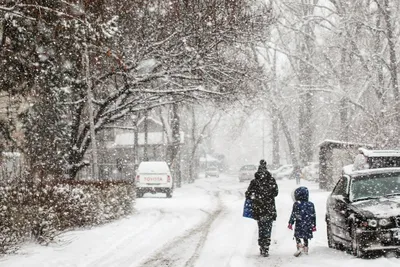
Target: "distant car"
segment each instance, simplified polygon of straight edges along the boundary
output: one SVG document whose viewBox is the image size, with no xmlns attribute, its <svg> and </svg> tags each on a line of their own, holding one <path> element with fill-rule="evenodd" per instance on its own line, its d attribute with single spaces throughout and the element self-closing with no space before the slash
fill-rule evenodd
<svg viewBox="0 0 400 267">
<path fill-rule="evenodd" d="M 317 181 L 319 177 L 319 162 L 310 162 L 309 164 L 302 169 L 303 178 L 310 181 Z"/>
<path fill-rule="evenodd" d="M 147 162 L 141 162 L 138 168 L 136 178 L 135 180 L 136 184 L 136 189 L 137 197 L 143 197 L 144 194 L 149 192 L 154 194 L 159 192 L 161 193 L 165 193 L 168 198 L 172 198 L 173 189 L 174 189 L 172 176 L 169 168 L 167 163 L 163 161 L 149 161 Z"/>
<path fill-rule="evenodd" d="M 219 177 L 219 170 L 217 166 L 208 166 L 205 171 L 205 177 L 207 178 L 212 176 L 215 177 Z"/>
<path fill-rule="evenodd" d="M 293 165 L 289 164 L 287 165 L 283 165 L 277 169 L 275 170 L 270 171 L 272 175 L 274 178 L 280 180 L 278 179 L 290 178 L 292 173 L 294 169 Z"/>
<path fill-rule="evenodd" d="M 343 173 L 327 200 L 326 211 L 327 235 L 329 248 L 347 248 L 351 250 L 355 256 L 360 257 L 369 252 L 376 251 L 395 251 L 400 252 L 400 168 L 381 168 L 379 169 L 370 169 L 351 172 Z"/>
<path fill-rule="evenodd" d="M 239 182 L 243 182 L 246 181 L 251 180 L 254 178 L 254 174 L 255 174 L 257 170 L 257 167 L 258 166 L 249 164 L 250 165 L 245 165 L 240 168 L 239 173 Z"/>
</svg>

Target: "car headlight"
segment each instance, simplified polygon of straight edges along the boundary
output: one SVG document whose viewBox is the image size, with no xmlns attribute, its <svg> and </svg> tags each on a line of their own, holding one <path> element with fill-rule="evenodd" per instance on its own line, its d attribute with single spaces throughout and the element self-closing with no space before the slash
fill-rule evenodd
<svg viewBox="0 0 400 267">
<path fill-rule="evenodd" d="M 368 226 L 373 227 L 377 227 L 378 223 L 378 221 L 374 219 L 370 219 L 369 221 L 368 219 Z"/>
<path fill-rule="evenodd" d="M 383 218 L 385 219 L 381 219 L 380 218 L 379 223 L 380 226 L 384 226 L 384 227 L 390 224 L 391 223 L 390 220 Z"/>
</svg>

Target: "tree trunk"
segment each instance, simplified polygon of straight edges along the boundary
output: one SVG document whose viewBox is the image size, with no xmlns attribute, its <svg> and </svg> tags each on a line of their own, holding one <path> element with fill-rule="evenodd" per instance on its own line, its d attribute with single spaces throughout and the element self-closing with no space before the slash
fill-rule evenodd
<svg viewBox="0 0 400 267">
<path fill-rule="evenodd" d="M 139 151 L 138 134 L 139 131 L 138 126 L 139 114 L 137 114 L 136 118 L 134 121 L 134 140 L 133 151 L 133 155 L 134 171 L 136 172 L 137 169 L 139 164 L 139 156 L 138 149 Z"/>
<path fill-rule="evenodd" d="M 99 179 L 98 156 L 96 136 L 95 130 L 94 117 L 93 96 L 92 87 L 92 83 L 90 75 L 90 65 L 89 54 L 88 50 L 87 43 L 85 43 L 83 58 L 83 66 L 85 66 L 85 78 L 87 93 L 88 112 L 89 116 L 90 135 L 92 150 L 91 152 L 92 156 L 92 167 L 93 171 L 92 174 L 92 178 L 96 180 Z M 85 37 L 88 39 L 88 36 Z M 87 20 L 86 23 L 87 25 Z"/>
<path fill-rule="evenodd" d="M 172 139 L 173 137 L 172 145 L 171 158 L 172 166 L 175 178 L 175 183 L 178 188 L 181 187 L 182 180 L 181 179 L 180 157 L 180 120 L 178 112 L 178 104 L 174 103 L 172 107 L 172 124 L 171 122 L 172 128 Z"/>
<path fill-rule="evenodd" d="M 341 52 L 341 69 L 340 73 L 341 76 L 339 81 L 341 90 L 344 92 L 345 96 L 344 95 L 340 101 L 339 109 L 341 130 L 340 128 L 340 139 L 343 141 L 348 141 L 349 137 L 349 118 L 348 114 L 349 112 L 349 108 L 347 96 L 347 88 L 348 80 L 346 76 L 347 76 L 346 60 L 346 49 L 342 47 Z"/>
<path fill-rule="evenodd" d="M 279 129 L 279 120 L 273 109 L 271 109 L 272 125 L 272 144 L 273 148 L 272 155 L 272 162 L 273 168 L 278 168 L 280 165 L 280 150 Z M 274 96 L 277 91 L 277 71 L 276 67 L 277 63 L 276 56 L 276 51 L 275 49 L 274 53 L 272 65 L 273 84 L 272 91 L 273 89 L 273 94 Z"/>
<path fill-rule="evenodd" d="M 274 114 L 272 121 L 272 143 L 273 147 L 272 156 L 272 162 L 273 168 L 275 168 L 279 167 L 280 163 L 280 152 L 279 133 L 279 126 L 278 124 L 279 120 Z"/>
<path fill-rule="evenodd" d="M 298 166 L 299 162 L 296 156 L 296 152 L 293 140 L 291 136 L 289 128 L 286 122 L 282 113 L 278 108 L 274 102 L 275 101 L 270 101 L 271 107 L 274 114 L 276 114 L 276 115 L 279 120 L 281 124 L 282 129 L 287 141 L 289 149 L 289 153 L 291 158 L 292 163 L 294 166 Z M 265 83 L 264 86 L 264 92 L 268 92 L 268 87 Z M 273 99 L 273 97 L 270 98 Z"/>
<path fill-rule="evenodd" d="M 381 8 L 383 14 L 386 25 L 386 33 L 388 42 L 390 57 L 390 62 L 389 64 L 390 68 L 391 82 L 394 98 L 395 104 L 394 102 L 396 112 L 396 116 L 397 126 L 400 126 L 400 101 L 398 81 L 397 66 L 397 60 L 395 43 L 394 36 L 394 28 L 391 21 L 392 17 L 391 8 L 389 4 L 389 0 L 384 0 L 384 6 L 382 10 Z M 396 144 L 392 145 L 398 145 L 398 141 L 396 140 Z"/>
<path fill-rule="evenodd" d="M 313 153 L 312 149 L 313 129 L 311 126 L 312 116 L 312 99 L 313 95 L 310 91 L 310 87 L 312 83 L 312 78 L 313 72 L 311 67 L 306 63 L 311 61 L 315 48 L 314 40 L 311 38 L 314 34 L 313 29 L 310 23 L 305 23 L 304 30 L 305 34 L 301 40 L 303 42 L 299 44 L 299 48 L 304 58 L 304 61 L 300 61 L 300 84 L 302 85 L 299 98 L 300 99 L 299 114 L 299 156 L 300 164 L 304 166 L 309 162 L 312 161 Z M 303 1 L 303 16 L 306 18 L 313 14 L 313 8 L 311 0 Z"/>
<path fill-rule="evenodd" d="M 195 181 L 195 157 L 197 148 L 195 132 L 196 128 L 196 121 L 195 110 L 193 106 L 191 108 L 192 121 L 191 130 L 191 141 L 192 145 L 190 162 L 189 171 L 189 182 L 191 183 Z"/>
<path fill-rule="evenodd" d="M 144 161 L 148 161 L 149 160 L 148 155 L 148 110 L 145 111 L 144 124 L 144 150 L 143 159 Z"/>
</svg>

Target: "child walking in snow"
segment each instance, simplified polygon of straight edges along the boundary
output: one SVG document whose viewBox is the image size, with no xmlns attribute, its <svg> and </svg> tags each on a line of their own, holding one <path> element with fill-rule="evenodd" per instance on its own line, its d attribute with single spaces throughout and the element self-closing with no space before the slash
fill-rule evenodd
<svg viewBox="0 0 400 267">
<path fill-rule="evenodd" d="M 293 205 L 291 216 L 290 216 L 288 228 L 293 231 L 293 224 L 295 227 L 294 236 L 296 240 L 297 250 L 293 256 L 299 256 L 303 251 L 307 256 L 309 247 L 308 241 L 313 238 L 313 234 L 316 230 L 316 217 L 315 208 L 313 203 L 309 201 L 309 190 L 305 187 L 300 187 L 295 190 L 294 194 L 295 202 Z"/>
</svg>

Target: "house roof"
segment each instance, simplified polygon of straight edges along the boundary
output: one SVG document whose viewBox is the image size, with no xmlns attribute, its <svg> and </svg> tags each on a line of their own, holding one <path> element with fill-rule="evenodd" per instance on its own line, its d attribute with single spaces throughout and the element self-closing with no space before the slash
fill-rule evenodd
<svg viewBox="0 0 400 267">
<path fill-rule="evenodd" d="M 158 120 L 157 120 L 150 116 L 149 117 L 148 115 L 147 120 L 149 120 L 160 126 L 163 126 L 162 122 L 161 122 Z M 146 117 L 141 117 L 143 118 L 139 119 L 138 124 L 139 125 L 141 125 L 144 121 Z"/>
<path fill-rule="evenodd" d="M 113 147 L 120 147 L 129 146 L 133 147 L 135 142 L 135 137 L 134 133 L 130 132 L 128 133 L 121 133 L 116 135 L 115 140 L 110 146 Z M 150 145 L 164 145 L 168 144 L 168 140 L 166 134 L 162 132 L 148 132 L 148 137 L 147 144 Z M 145 134 L 143 133 L 138 133 L 138 144 L 140 145 L 144 145 L 145 143 Z M 184 143 L 184 132 L 182 131 L 181 130 L 180 135 L 181 143 Z"/>
<path fill-rule="evenodd" d="M 373 148 L 373 144 L 358 143 L 343 141 L 337 140 L 333 140 L 327 139 L 318 144 L 318 147 L 329 146 L 333 148 L 342 148 L 349 147 L 347 148 L 362 147 Z"/>
</svg>

